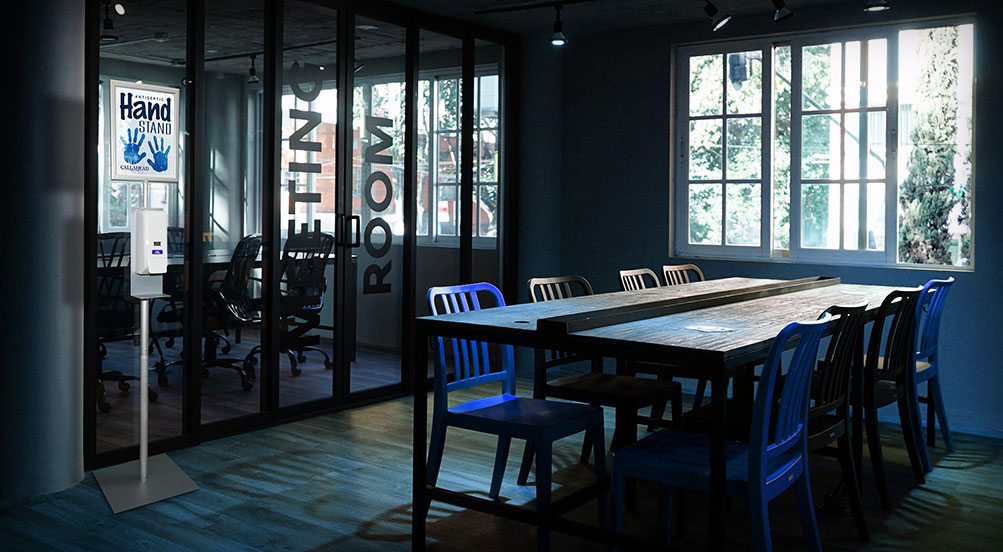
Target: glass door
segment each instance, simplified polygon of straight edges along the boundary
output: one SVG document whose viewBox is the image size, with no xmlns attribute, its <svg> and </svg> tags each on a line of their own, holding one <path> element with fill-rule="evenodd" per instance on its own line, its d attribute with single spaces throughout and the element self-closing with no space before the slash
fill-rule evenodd
<svg viewBox="0 0 1003 552">
<path fill-rule="evenodd" d="M 283 8 L 284 18 L 281 63 L 281 126 L 279 198 L 275 205 L 278 218 L 277 234 L 279 247 L 275 275 L 278 279 L 278 313 L 270 320 L 277 325 L 278 351 L 273 379 L 278 387 L 278 406 L 282 408 L 310 403 L 331 402 L 336 395 L 335 362 L 339 328 L 335 321 L 337 290 L 335 242 L 339 224 L 336 208 L 337 191 L 338 71 L 338 11 L 303 0 L 285 0 Z"/>
<path fill-rule="evenodd" d="M 404 27 L 378 20 L 360 16 L 355 19 L 352 113 L 351 197 L 348 205 L 352 220 L 357 221 L 359 246 L 353 250 L 354 283 L 347 293 L 354 295 L 354 302 L 346 302 L 346 321 L 355 323 L 351 332 L 346 332 L 346 346 L 353 346 L 350 365 L 349 388 L 352 395 L 399 385 L 402 381 L 401 361 L 403 326 L 405 209 L 404 195 L 406 86 L 405 79 L 406 31 Z"/>
</svg>

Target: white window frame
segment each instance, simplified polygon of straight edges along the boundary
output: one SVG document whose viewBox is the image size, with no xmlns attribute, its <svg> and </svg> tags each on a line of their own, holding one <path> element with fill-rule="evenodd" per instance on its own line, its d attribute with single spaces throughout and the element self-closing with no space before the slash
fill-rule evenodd
<svg viewBox="0 0 1003 552">
<path fill-rule="evenodd" d="M 974 161 L 976 149 L 974 123 L 971 137 L 972 159 L 970 197 L 972 216 L 969 229 L 972 237 L 973 254 L 967 265 L 924 265 L 898 262 L 898 79 L 898 35 L 899 31 L 971 24 L 978 45 L 978 29 L 972 17 L 961 17 L 902 24 L 796 35 L 788 37 L 754 39 L 706 44 L 677 46 L 675 51 L 673 110 L 675 117 L 670 144 L 674 149 L 671 183 L 672 208 L 670 253 L 682 257 L 800 262 L 804 263 L 866 265 L 960 271 L 974 271 L 976 170 Z M 802 97 L 801 90 L 801 49 L 806 46 L 886 38 L 888 96 L 886 106 L 885 237 L 885 249 L 880 251 L 807 248 L 800 246 Z M 703 118 L 733 118 L 725 111 L 719 115 L 691 117 L 689 111 L 689 59 L 694 56 L 725 55 L 722 85 L 727 103 L 727 53 L 755 51 L 762 51 L 762 147 L 760 246 L 726 245 L 727 208 L 726 173 L 727 127 L 722 128 L 722 181 L 708 181 L 722 184 L 722 245 L 689 244 L 689 121 Z M 774 47 L 791 46 L 791 109 L 790 232 L 789 249 L 774 249 L 773 192 L 774 181 L 773 158 L 773 63 Z M 837 113 L 869 111 L 869 108 L 846 109 L 844 101 L 840 107 L 831 111 Z M 840 246 L 842 246 L 844 218 L 840 210 Z M 973 82 L 972 91 L 973 119 L 976 112 L 975 87 Z M 864 183 L 881 180 L 860 178 L 852 181 Z M 974 66 L 978 68 L 979 52 L 974 50 Z M 833 184 L 846 180 L 832 179 Z"/>
</svg>

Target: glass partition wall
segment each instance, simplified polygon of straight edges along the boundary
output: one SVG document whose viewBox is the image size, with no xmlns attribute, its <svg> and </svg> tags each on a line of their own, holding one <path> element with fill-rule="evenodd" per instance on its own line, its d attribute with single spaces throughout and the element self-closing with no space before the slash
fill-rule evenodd
<svg viewBox="0 0 1003 552">
<path fill-rule="evenodd" d="M 88 51 L 89 72 L 98 88 L 98 133 L 86 147 L 98 153 L 97 174 L 87 178 L 97 204 L 95 236 L 96 272 L 87 276 L 96 312 L 97 338 L 86 349 L 85 461 L 89 470 L 136 456 L 140 347 L 149 348 L 151 453 L 197 444 L 202 440 L 306 415 L 407 394 L 413 384 L 410 363 L 414 317 L 429 313 L 424 294 L 430 286 L 490 280 L 515 297 L 515 282 L 501 278 L 507 227 L 502 216 L 512 160 L 503 151 L 506 111 L 506 55 L 514 42 L 506 35 L 405 9 L 351 2 L 294 0 L 129 2 L 125 16 L 95 0 L 103 40 Z M 163 276 L 163 297 L 151 305 L 149 342 L 140 344 L 138 308 L 129 296 L 130 234 L 136 208 L 164 209 L 168 219 L 168 270 Z M 171 96 L 173 109 L 155 107 L 136 90 L 129 108 L 115 94 L 125 85 Z M 141 108 L 154 119 L 140 130 L 123 132 L 123 113 Z"/>
</svg>

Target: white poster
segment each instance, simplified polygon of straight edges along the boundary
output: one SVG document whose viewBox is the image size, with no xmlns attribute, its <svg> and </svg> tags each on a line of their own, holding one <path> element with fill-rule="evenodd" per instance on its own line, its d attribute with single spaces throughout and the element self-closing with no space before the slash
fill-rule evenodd
<svg viewBox="0 0 1003 552">
<path fill-rule="evenodd" d="M 178 181 L 178 105 L 179 89 L 111 80 L 111 99 L 109 109 L 112 148 L 111 165 L 112 180 L 133 180 Z"/>
</svg>

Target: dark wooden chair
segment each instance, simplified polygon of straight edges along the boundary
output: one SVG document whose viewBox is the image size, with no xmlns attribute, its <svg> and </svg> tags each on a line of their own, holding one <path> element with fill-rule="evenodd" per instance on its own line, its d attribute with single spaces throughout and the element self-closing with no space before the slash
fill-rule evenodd
<svg viewBox="0 0 1003 552">
<path fill-rule="evenodd" d="M 610 448 L 616 450 L 625 445 L 637 441 L 637 422 L 668 427 L 666 422 L 638 416 L 639 409 L 673 401 L 673 420 L 678 420 L 681 414 L 681 387 L 677 382 L 645 379 L 603 373 L 602 356 L 592 356 L 556 350 L 535 349 L 534 398 L 543 399 L 550 397 L 597 405 L 615 407 L 616 426 Z M 568 276 L 530 279 L 528 284 L 533 303 L 593 294 L 592 287 L 583 276 Z M 591 370 L 587 373 L 575 373 L 548 380 L 548 370 L 577 362 L 591 362 Z M 521 485 L 526 483 L 534 454 L 532 442 L 527 442 L 518 481 Z M 592 433 L 587 431 L 581 455 L 581 463 L 587 463 L 592 445 Z"/>
<path fill-rule="evenodd" d="M 884 299 L 872 327 L 863 369 L 861 398 L 863 415 L 863 424 L 866 428 L 868 449 L 881 502 L 884 508 L 890 509 L 891 505 L 885 473 L 878 421 L 878 411 L 881 407 L 895 403 L 898 407 L 903 436 L 916 481 L 921 484 L 925 483 L 925 471 L 916 440 L 920 436 L 918 412 L 914 407 L 915 343 L 916 308 L 922 290 L 892 292 Z M 854 413 L 853 428 L 855 463 L 858 470 L 861 463 L 862 436 L 861 417 Z"/>
<path fill-rule="evenodd" d="M 858 532 L 863 540 L 869 537 L 862 506 L 850 428 L 850 387 L 853 362 L 861 344 L 866 305 L 852 306 L 834 306 L 824 311 L 833 316 L 829 329 L 831 336 L 824 357 L 819 360 L 812 374 L 810 402 L 807 417 L 807 450 L 839 460 Z M 750 433 L 754 402 L 751 397 L 728 398 L 728 437 L 743 442 Z M 683 427 L 691 432 L 710 433 L 713 415 L 708 405 L 694 409 L 683 416 Z M 782 390 L 785 377 L 778 375 L 778 391 Z M 779 391 L 775 398 L 779 400 Z"/>
<path fill-rule="evenodd" d="M 645 268 L 621 270 L 619 274 L 622 291 L 637 291 L 651 287 L 657 287 L 661 285 L 656 274 L 652 270 Z M 676 285 L 698 281 L 704 281 L 704 276 L 702 272 L 696 265 L 687 264 L 683 265 L 664 265 L 662 269 L 666 285 Z M 626 375 L 635 375 L 639 373 L 654 374 L 661 379 L 667 379 L 671 381 L 671 372 L 667 364 L 646 362 L 620 362 L 617 372 Z M 692 407 L 696 408 L 700 406 L 706 391 L 707 379 L 699 379 Z M 651 418 L 660 419 L 664 414 L 666 404 L 653 406 Z M 649 426 L 649 430 L 654 430 L 654 426 Z"/>
<path fill-rule="evenodd" d="M 636 291 L 652 287 L 659 287 L 660 285 L 657 275 L 651 270 L 646 268 L 640 268 L 638 269 L 628 269 L 619 271 L 619 276 L 622 290 L 627 291 Z"/>
<path fill-rule="evenodd" d="M 686 284 L 695 281 L 705 281 L 704 274 L 698 266 L 691 264 L 684 264 L 682 265 L 663 265 L 662 269 L 664 281 L 667 286 Z"/>
</svg>

